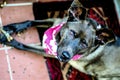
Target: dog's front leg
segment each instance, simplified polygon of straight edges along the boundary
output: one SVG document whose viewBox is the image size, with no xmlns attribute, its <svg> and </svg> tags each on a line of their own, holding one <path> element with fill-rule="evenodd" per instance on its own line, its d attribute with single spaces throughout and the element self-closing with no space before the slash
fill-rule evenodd
<svg viewBox="0 0 120 80">
<path fill-rule="evenodd" d="M 82 72 L 86 73 L 85 66 L 88 64 L 86 62 L 79 60 L 71 60 L 70 59 L 69 64 L 78 70 Z"/>
</svg>

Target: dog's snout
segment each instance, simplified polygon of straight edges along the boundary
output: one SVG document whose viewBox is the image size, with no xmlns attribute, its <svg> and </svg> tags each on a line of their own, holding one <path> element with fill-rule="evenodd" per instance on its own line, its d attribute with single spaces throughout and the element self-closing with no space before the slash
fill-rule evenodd
<svg viewBox="0 0 120 80">
<path fill-rule="evenodd" d="M 62 54 L 63 59 L 69 59 L 70 57 L 69 52 L 65 51 L 63 51 Z"/>
<path fill-rule="evenodd" d="M 59 60 L 64 62 L 68 61 L 71 57 L 68 51 L 63 51 L 61 56 L 58 56 L 58 58 Z"/>
</svg>

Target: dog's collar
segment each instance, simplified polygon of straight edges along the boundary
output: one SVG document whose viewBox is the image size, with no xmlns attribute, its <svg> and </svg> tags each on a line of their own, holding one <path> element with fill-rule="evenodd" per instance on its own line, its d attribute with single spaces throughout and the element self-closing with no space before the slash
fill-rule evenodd
<svg viewBox="0 0 120 80">
<path fill-rule="evenodd" d="M 65 23 L 66 22 L 63 22 L 59 24 L 52 27 L 51 27 L 44 32 L 43 39 L 43 43 L 42 43 L 44 48 L 46 52 L 46 54 L 48 54 L 55 55 L 57 58 L 57 44 L 55 38 L 55 37 Z M 76 55 L 71 59 L 75 60 L 79 59 L 81 56 L 80 55 Z"/>
</svg>

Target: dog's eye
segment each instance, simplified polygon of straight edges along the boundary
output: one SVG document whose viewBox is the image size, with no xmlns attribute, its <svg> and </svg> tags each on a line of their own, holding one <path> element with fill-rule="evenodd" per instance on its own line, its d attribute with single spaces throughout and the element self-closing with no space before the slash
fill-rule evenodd
<svg viewBox="0 0 120 80">
<path fill-rule="evenodd" d="M 73 30 L 70 30 L 70 34 L 74 36 L 75 37 L 77 37 L 77 33 Z"/>
<path fill-rule="evenodd" d="M 85 39 L 81 39 L 81 42 L 85 44 L 87 44 Z"/>
<path fill-rule="evenodd" d="M 84 39 L 80 40 L 84 43 L 86 43 L 86 40 Z"/>
</svg>

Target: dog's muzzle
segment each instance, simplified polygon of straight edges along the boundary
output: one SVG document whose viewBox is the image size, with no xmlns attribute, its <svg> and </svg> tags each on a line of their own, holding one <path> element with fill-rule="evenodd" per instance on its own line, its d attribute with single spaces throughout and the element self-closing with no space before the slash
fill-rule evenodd
<svg viewBox="0 0 120 80">
<path fill-rule="evenodd" d="M 65 62 L 70 60 L 71 58 L 71 57 L 68 51 L 63 51 L 61 56 L 57 56 L 60 61 Z"/>
</svg>

